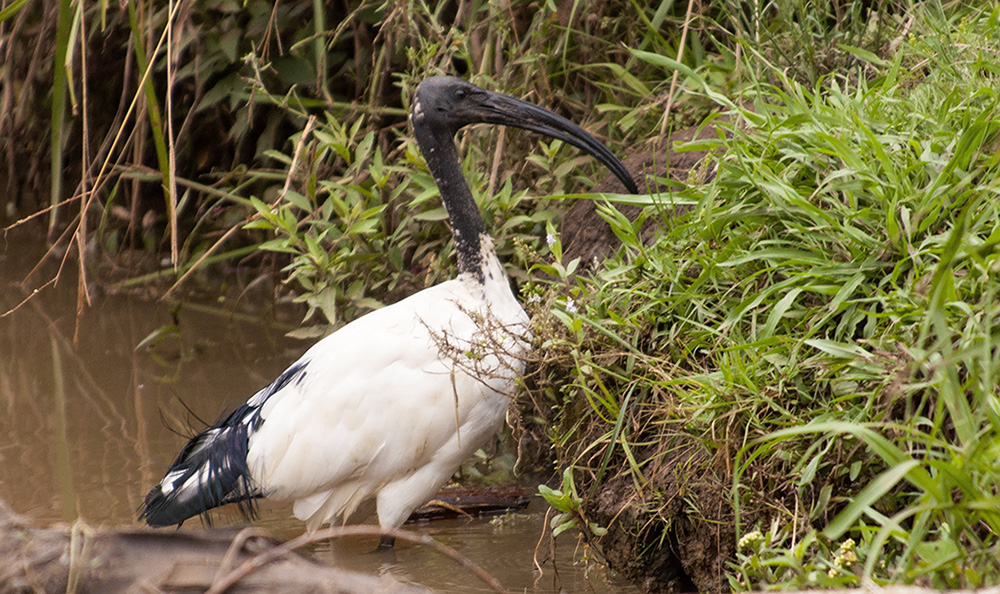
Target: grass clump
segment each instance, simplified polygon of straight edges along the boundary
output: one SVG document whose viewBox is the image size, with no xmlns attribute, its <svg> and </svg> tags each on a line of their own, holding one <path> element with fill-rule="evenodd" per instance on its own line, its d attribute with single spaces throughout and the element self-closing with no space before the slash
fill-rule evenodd
<svg viewBox="0 0 1000 594">
<path fill-rule="evenodd" d="M 790 79 L 758 54 L 740 103 L 720 98 L 695 71 L 685 71 L 687 87 L 711 98 L 734 119 L 713 181 L 649 200 L 690 209 L 661 223 L 655 243 L 647 245 L 631 223 L 606 207 L 603 212 L 624 246 L 590 278 L 566 277 L 549 291 L 552 313 L 540 326 L 544 342 L 535 378 L 535 396 L 555 405 L 555 446 L 584 498 L 578 518 L 610 529 L 604 541 L 640 559 L 624 570 L 660 574 L 659 588 L 684 587 L 688 577 L 698 589 L 852 586 L 867 583 L 917 583 L 938 587 L 978 587 L 1000 583 L 997 494 L 1000 485 L 998 405 L 1000 228 L 998 143 L 1000 84 L 992 58 L 998 51 L 997 11 L 971 9 L 942 13 L 921 6 L 893 54 L 867 56 L 865 65 L 806 83 Z M 682 567 L 684 576 L 653 568 Z"/>
</svg>

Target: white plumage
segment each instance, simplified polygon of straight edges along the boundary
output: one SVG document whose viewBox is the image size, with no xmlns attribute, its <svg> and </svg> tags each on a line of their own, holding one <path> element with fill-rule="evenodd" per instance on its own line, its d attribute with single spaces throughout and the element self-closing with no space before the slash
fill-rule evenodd
<svg viewBox="0 0 1000 594">
<path fill-rule="evenodd" d="M 427 501 L 455 470 L 501 426 L 529 345 L 527 316 L 516 300 L 459 165 L 452 136 L 464 125 L 480 122 L 517 126 L 561 139 L 587 151 L 607 165 L 632 191 L 636 189 L 623 165 L 602 144 L 574 124 L 537 106 L 505 95 L 485 91 L 454 77 L 435 77 L 421 83 L 414 101 L 410 122 L 450 215 L 459 269 L 458 278 L 421 291 L 397 303 L 365 315 L 318 342 L 278 378 L 221 421 L 189 440 L 162 480 L 147 496 L 142 516 L 152 526 L 176 524 L 219 505 L 235 502 L 252 515 L 254 498 L 263 497 L 294 501 L 293 512 L 312 529 L 367 513 L 374 502 L 381 527 L 398 528 L 415 508 Z"/>
<path fill-rule="evenodd" d="M 528 318 L 510 291 L 499 263 L 491 253 L 491 276 L 482 284 L 468 274 L 422 291 L 392 306 L 367 314 L 319 342 L 301 358 L 306 367 L 304 377 L 271 396 L 261 409 L 262 427 L 250 437 L 248 467 L 268 496 L 295 500 L 294 514 L 311 528 L 349 516 L 363 502 L 377 495 L 378 519 L 383 526 L 400 526 L 413 509 L 426 502 L 463 462 L 500 426 L 523 363 L 519 359 L 528 344 L 516 338 L 526 333 Z M 484 347 L 500 342 L 508 352 L 502 355 Z M 446 342 L 453 352 L 442 355 L 439 345 Z M 494 331 L 484 329 L 479 320 L 490 320 Z M 481 378 L 469 374 L 478 368 Z"/>
</svg>

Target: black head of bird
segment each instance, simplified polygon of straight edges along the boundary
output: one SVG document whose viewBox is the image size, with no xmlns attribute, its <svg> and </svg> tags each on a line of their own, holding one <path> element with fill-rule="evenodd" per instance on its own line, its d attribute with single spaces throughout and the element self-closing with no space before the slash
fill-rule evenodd
<svg viewBox="0 0 1000 594">
<path fill-rule="evenodd" d="M 607 147 L 578 125 L 552 112 L 531 103 L 503 94 L 482 89 L 460 78 L 448 76 L 439 76 L 424 80 L 418 87 L 411 110 L 411 122 L 421 147 L 446 143 L 463 126 L 480 123 L 510 126 L 529 130 L 567 143 L 591 154 L 623 181 L 630 193 L 639 193 L 631 176 L 619 160 Z"/>
<path fill-rule="evenodd" d="M 563 117 L 531 103 L 503 94 L 482 89 L 460 78 L 447 76 L 438 76 L 421 81 L 412 103 L 410 119 L 417 140 L 427 165 L 434 177 L 451 220 L 459 271 L 483 278 L 483 244 L 490 244 L 482 218 L 462 171 L 453 136 L 464 126 L 480 123 L 510 126 L 525 129 L 563 141 L 592 155 L 613 172 L 631 192 L 637 193 L 637 188 L 625 167 L 606 146 L 579 126 Z"/>
</svg>

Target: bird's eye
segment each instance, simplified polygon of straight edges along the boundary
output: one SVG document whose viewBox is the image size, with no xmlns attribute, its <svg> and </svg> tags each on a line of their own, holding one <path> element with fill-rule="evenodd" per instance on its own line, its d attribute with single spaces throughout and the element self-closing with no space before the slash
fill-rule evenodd
<svg viewBox="0 0 1000 594">
<path fill-rule="evenodd" d="M 468 95 L 468 92 L 464 89 L 458 89 L 455 94 L 456 99 L 460 100 L 464 100 Z"/>
</svg>

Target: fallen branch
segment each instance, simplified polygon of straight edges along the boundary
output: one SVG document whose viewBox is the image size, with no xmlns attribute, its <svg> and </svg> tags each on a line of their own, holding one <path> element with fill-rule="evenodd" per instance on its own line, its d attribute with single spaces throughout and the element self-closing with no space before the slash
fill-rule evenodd
<svg viewBox="0 0 1000 594">
<path fill-rule="evenodd" d="M 269 563 L 286 555 L 299 548 L 317 542 L 329 539 L 356 536 L 386 536 L 430 547 L 469 570 L 496 592 L 503 594 L 507 592 L 498 580 L 456 550 L 440 543 L 430 537 L 399 529 L 389 529 L 365 525 L 333 527 L 305 534 L 259 554 L 246 561 L 234 570 L 214 581 L 205 594 L 222 594 L 242 579 Z"/>
</svg>

